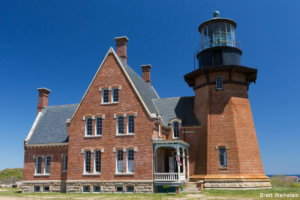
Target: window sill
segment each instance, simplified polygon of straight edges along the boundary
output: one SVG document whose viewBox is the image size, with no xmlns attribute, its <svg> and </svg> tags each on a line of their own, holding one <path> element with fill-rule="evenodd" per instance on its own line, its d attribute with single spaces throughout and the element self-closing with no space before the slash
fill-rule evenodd
<svg viewBox="0 0 300 200">
<path fill-rule="evenodd" d="M 66 173 L 68 171 L 66 170 L 62 170 L 63 173 Z"/>
<path fill-rule="evenodd" d="M 135 174 L 133 173 L 115 173 L 116 176 L 133 176 Z"/>
<path fill-rule="evenodd" d="M 118 102 L 109 102 L 105 103 L 101 103 L 101 105 L 112 105 L 120 103 Z"/>
<path fill-rule="evenodd" d="M 50 174 L 34 174 L 34 176 L 42 176 L 40 177 L 46 176 L 50 176 Z"/>
<path fill-rule="evenodd" d="M 100 176 L 102 174 L 100 173 L 83 173 L 83 176 Z"/>
<path fill-rule="evenodd" d="M 227 170 L 228 168 L 227 167 L 219 166 L 219 168 L 217 169 L 222 170 Z"/>
<path fill-rule="evenodd" d="M 85 135 L 84 138 L 98 138 L 102 137 L 102 135 Z"/>
<path fill-rule="evenodd" d="M 121 137 L 132 136 L 136 135 L 133 133 L 129 133 L 131 134 L 116 134 L 116 137 Z"/>
</svg>

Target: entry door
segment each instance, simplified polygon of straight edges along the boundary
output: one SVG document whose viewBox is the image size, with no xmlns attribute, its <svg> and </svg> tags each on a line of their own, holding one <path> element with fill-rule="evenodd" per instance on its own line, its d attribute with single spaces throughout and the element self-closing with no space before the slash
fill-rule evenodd
<svg viewBox="0 0 300 200">
<path fill-rule="evenodd" d="M 174 157 L 170 156 L 169 159 L 169 172 L 172 172 L 170 173 L 174 172 Z"/>
</svg>

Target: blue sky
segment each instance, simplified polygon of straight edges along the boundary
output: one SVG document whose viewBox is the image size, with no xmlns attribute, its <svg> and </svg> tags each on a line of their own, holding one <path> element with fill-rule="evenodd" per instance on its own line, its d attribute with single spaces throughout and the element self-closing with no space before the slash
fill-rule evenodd
<svg viewBox="0 0 300 200">
<path fill-rule="evenodd" d="M 124 35 L 128 36 L 128 64 L 141 75 L 140 65 L 152 63 L 152 83 L 161 97 L 192 96 L 194 91 L 184 82 L 183 75 L 192 71 L 194 62 L 193 55 L 200 42 L 198 27 L 202 22 L 211 18 L 214 10 L 220 10 L 222 17 L 234 19 L 237 23 L 237 39 L 241 42 L 243 52 L 242 65 L 258 68 L 258 78 L 256 84 L 250 85 L 249 96 L 262 158 L 266 174 L 300 174 L 300 158 L 299 154 L 300 140 L 300 93 L 298 79 L 300 71 L 299 61 L 300 33 L 300 1 L 268 0 L 258 0 L 246 1 L 234 0 L 230 1 L 194 0 L 183 1 L 179 0 L 165 1 L 74 1 L 1 1 L 0 12 L 0 87 L 1 91 L 0 106 L 0 161 L 0 170 L 6 168 L 23 167 L 23 143 L 36 116 L 38 96 L 36 88 L 46 87 L 52 90 L 48 105 L 53 105 L 79 103 L 92 78 L 109 48 L 115 46 L 113 37 Z"/>
</svg>

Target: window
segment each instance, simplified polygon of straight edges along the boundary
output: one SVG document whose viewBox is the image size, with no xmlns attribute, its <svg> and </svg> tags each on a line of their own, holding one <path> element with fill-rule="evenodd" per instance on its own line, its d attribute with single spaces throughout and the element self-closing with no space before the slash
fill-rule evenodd
<svg viewBox="0 0 300 200">
<path fill-rule="evenodd" d="M 85 167 L 84 165 L 85 169 L 84 172 L 86 173 L 90 173 L 91 171 L 91 151 L 86 151 L 85 154 L 85 158 L 84 156 L 85 160 Z"/>
<path fill-rule="evenodd" d="M 92 118 L 87 118 L 86 121 L 86 135 L 92 135 Z"/>
<path fill-rule="evenodd" d="M 101 151 L 95 151 L 94 154 L 94 170 L 95 170 L 94 172 L 96 173 L 100 173 L 101 171 Z"/>
<path fill-rule="evenodd" d="M 44 192 L 49 192 L 49 186 L 44 186 L 43 191 Z"/>
<path fill-rule="evenodd" d="M 220 147 L 219 150 L 219 156 L 220 166 L 223 167 L 227 167 L 227 161 L 226 152 L 226 148 L 224 147 Z"/>
<path fill-rule="evenodd" d="M 116 188 L 116 192 L 123 192 L 123 187 L 121 186 L 117 186 Z"/>
<path fill-rule="evenodd" d="M 83 186 L 83 192 L 90 192 L 90 186 Z"/>
<path fill-rule="evenodd" d="M 45 165 L 44 170 L 45 174 L 50 174 L 50 170 L 51 156 L 47 156 L 45 159 Z"/>
<path fill-rule="evenodd" d="M 107 89 L 103 90 L 102 97 L 102 103 L 108 103 L 108 97 L 109 91 L 110 90 Z"/>
<path fill-rule="evenodd" d="M 96 135 L 102 135 L 102 118 L 96 118 Z"/>
<path fill-rule="evenodd" d="M 40 192 L 40 186 L 34 186 L 34 192 Z"/>
<path fill-rule="evenodd" d="M 179 138 L 179 123 L 180 122 L 177 121 L 173 122 L 173 138 Z"/>
<path fill-rule="evenodd" d="M 114 88 L 112 91 L 112 102 L 118 102 L 119 100 L 119 89 L 118 88 Z"/>
<path fill-rule="evenodd" d="M 68 156 L 66 155 L 64 155 L 63 158 L 63 169 L 62 167 L 63 171 L 65 171 L 67 170 L 67 168 Z"/>
<path fill-rule="evenodd" d="M 117 130 L 118 128 L 117 133 L 118 134 L 124 134 L 124 117 L 122 116 L 118 116 L 117 119 Z"/>
<path fill-rule="evenodd" d="M 128 134 L 134 134 L 134 116 L 128 116 L 128 120 L 127 125 Z"/>
<path fill-rule="evenodd" d="M 130 192 L 133 193 L 134 191 L 134 186 L 126 186 L 126 192 Z"/>
<path fill-rule="evenodd" d="M 37 174 L 41 174 L 42 166 L 42 157 L 37 157 L 36 160 L 36 169 L 35 173 Z"/>
<path fill-rule="evenodd" d="M 118 150 L 117 153 L 117 173 L 123 173 L 123 150 Z"/>
<path fill-rule="evenodd" d="M 216 89 L 218 90 L 222 90 L 223 89 L 223 85 L 222 76 L 216 76 Z"/>
<path fill-rule="evenodd" d="M 127 153 L 127 172 L 130 173 L 134 173 L 134 150 L 128 150 Z"/>
<path fill-rule="evenodd" d="M 93 188 L 93 192 L 100 192 L 100 186 L 94 186 Z"/>
</svg>

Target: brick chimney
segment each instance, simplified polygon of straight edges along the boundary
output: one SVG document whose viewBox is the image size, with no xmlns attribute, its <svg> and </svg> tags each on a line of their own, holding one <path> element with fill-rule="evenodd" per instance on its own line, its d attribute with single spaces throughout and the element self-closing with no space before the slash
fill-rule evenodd
<svg viewBox="0 0 300 200">
<path fill-rule="evenodd" d="M 151 67 L 153 67 L 149 64 L 145 65 L 141 65 L 142 71 L 142 76 L 143 80 L 149 84 L 150 87 L 151 85 L 151 75 L 150 77 L 151 73 Z"/>
<path fill-rule="evenodd" d="M 121 57 L 124 63 L 127 64 L 127 43 L 129 40 L 126 36 L 122 36 L 120 37 L 116 37 L 114 38 L 116 42 L 116 51 L 117 55 Z"/>
<path fill-rule="evenodd" d="M 47 106 L 48 106 L 48 101 L 49 93 L 52 91 L 46 88 L 38 88 L 39 96 L 38 104 L 37 109 L 37 114 L 42 111 L 43 108 Z"/>
</svg>

